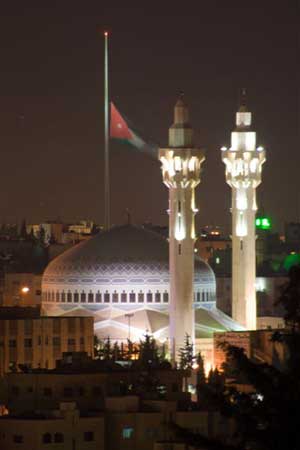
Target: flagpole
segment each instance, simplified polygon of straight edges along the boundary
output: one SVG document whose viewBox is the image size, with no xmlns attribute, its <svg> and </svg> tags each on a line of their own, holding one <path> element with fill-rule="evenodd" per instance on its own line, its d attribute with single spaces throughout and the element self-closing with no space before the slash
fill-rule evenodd
<svg viewBox="0 0 300 450">
<path fill-rule="evenodd" d="M 109 109 L 108 86 L 108 33 L 106 30 L 104 33 L 104 45 L 105 49 L 104 62 L 104 151 L 105 149 L 104 156 L 104 205 L 105 211 L 104 226 L 105 230 L 109 230 L 110 226 L 110 176 L 109 153 Z"/>
</svg>

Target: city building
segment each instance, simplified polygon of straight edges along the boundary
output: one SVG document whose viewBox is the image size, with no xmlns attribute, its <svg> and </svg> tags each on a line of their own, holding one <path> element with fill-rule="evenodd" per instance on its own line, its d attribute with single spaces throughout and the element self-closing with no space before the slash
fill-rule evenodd
<svg viewBox="0 0 300 450">
<path fill-rule="evenodd" d="M 29 369 L 42 367 L 53 368 L 56 366 L 56 360 L 61 359 L 64 352 L 83 351 L 92 356 L 94 339 L 93 334 L 93 318 L 89 317 L 40 317 L 38 308 L 28 308 L 0 307 L 0 375 L 10 371 L 18 371 L 22 366 Z"/>
<path fill-rule="evenodd" d="M 41 306 L 42 280 L 42 274 L 28 273 L 10 272 L 4 274 L 3 280 L 2 303 L 0 303 L 4 306 L 18 306 L 22 307 L 33 306 L 31 307 Z"/>
</svg>

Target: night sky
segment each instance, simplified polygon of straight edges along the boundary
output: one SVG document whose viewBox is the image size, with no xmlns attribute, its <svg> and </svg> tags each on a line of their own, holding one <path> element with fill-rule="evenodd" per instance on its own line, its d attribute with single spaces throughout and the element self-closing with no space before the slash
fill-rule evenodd
<svg viewBox="0 0 300 450">
<path fill-rule="evenodd" d="M 107 27 L 113 31 L 110 41 L 110 95 L 117 107 L 141 132 L 145 139 L 150 138 L 163 146 L 167 143 L 167 131 L 173 119 L 173 107 L 179 92 L 183 90 L 190 108 L 191 122 L 197 133 L 197 143 L 206 148 L 206 160 L 203 166 L 202 182 L 197 190 L 197 201 L 200 210 L 198 224 L 218 224 L 228 228 L 230 221 L 230 189 L 225 183 L 224 166 L 221 160 L 220 147 L 229 144 L 238 102 L 238 89 L 245 86 L 248 91 L 248 104 L 254 116 L 254 126 L 258 133 L 258 144 L 267 147 L 267 160 L 263 169 L 263 182 L 258 191 L 258 203 L 273 220 L 275 225 L 282 229 L 284 222 L 300 220 L 300 148 L 298 135 L 299 119 L 299 76 L 298 67 L 299 51 L 296 1 L 276 2 L 263 0 L 254 2 L 226 1 L 155 2 L 97 1 L 15 1 L 1 5 L 0 41 L 1 45 L 0 100 L 0 221 L 19 222 L 24 218 L 30 223 L 59 217 L 68 221 L 90 218 L 102 223 L 104 215 L 103 200 L 103 37 L 100 31 Z M 167 190 L 162 183 L 159 163 L 128 147 L 111 143 L 112 222 L 118 224 L 126 222 L 125 208 L 130 209 L 134 223 L 149 222 L 167 224 Z"/>
</svg>

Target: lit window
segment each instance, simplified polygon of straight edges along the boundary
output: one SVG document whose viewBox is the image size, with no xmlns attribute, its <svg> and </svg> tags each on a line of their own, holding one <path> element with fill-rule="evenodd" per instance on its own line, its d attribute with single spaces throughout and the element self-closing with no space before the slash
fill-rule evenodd
<svg viewBox="0 0 300 450">
<path fill-rule="evenodd" d="M 124 427 L 122 433 L 123 440 L 124 439 L 131 439 L 133 437 L 134 429 L 131 427 Z"/>
<path fill-rule="evenodd" d="M 220 258 L 218 257 L 216 257 L 216 264 L 220 264 Z"/>
</svg>

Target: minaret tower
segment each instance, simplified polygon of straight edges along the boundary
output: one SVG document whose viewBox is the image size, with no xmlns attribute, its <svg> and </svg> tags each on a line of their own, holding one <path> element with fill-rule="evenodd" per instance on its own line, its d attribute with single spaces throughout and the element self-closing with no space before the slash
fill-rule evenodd
<svg viewBox="0 0 300 450">
<path fill-rule="evenodd" d="M 163 181 L 169 189 L 169 259 L 170 281 L 170 348 L 173 361 L 178 358 L 178 349 L 183 346 L 186 332 L 194 343 L 195 337 L 193 301 L 194 303 L 194 253 L 195 229 L 194 216 L 198 211 L 195 205 L 195 189 L 200 181 L 200 172 L 201 164 L 204 160 L 203 151 L 194 147 L 193 142 L 193 130 L 189 124 L 188 109 L 181 94 L 175 106 L 174 113 L 174 123 L 169 130 L 169 148 L 159 149 L 158 157 L 162 164 Z"/>
<path fill-rule="evenodd" d="M 264 147 L 256 147 L 256 132 L 251 129 L 251 115 L 246 106 L 246 93 L 243 89 L 240 109 L 236 114 L 236 128 L 231 134 L 231 145 L 229 149 L 222 147 L 222 159 L 226 166 L 226 180 L 232 190 L 232 307 L 232 318 L 247 329 L 251 330 L 256 329 L 256 294 L 255 283 L 256 279 L 255 218 L 257 208 L 256 201 L 256 188 L 261 182 L 262 164 L 266 161 Z"/>
</svg>

